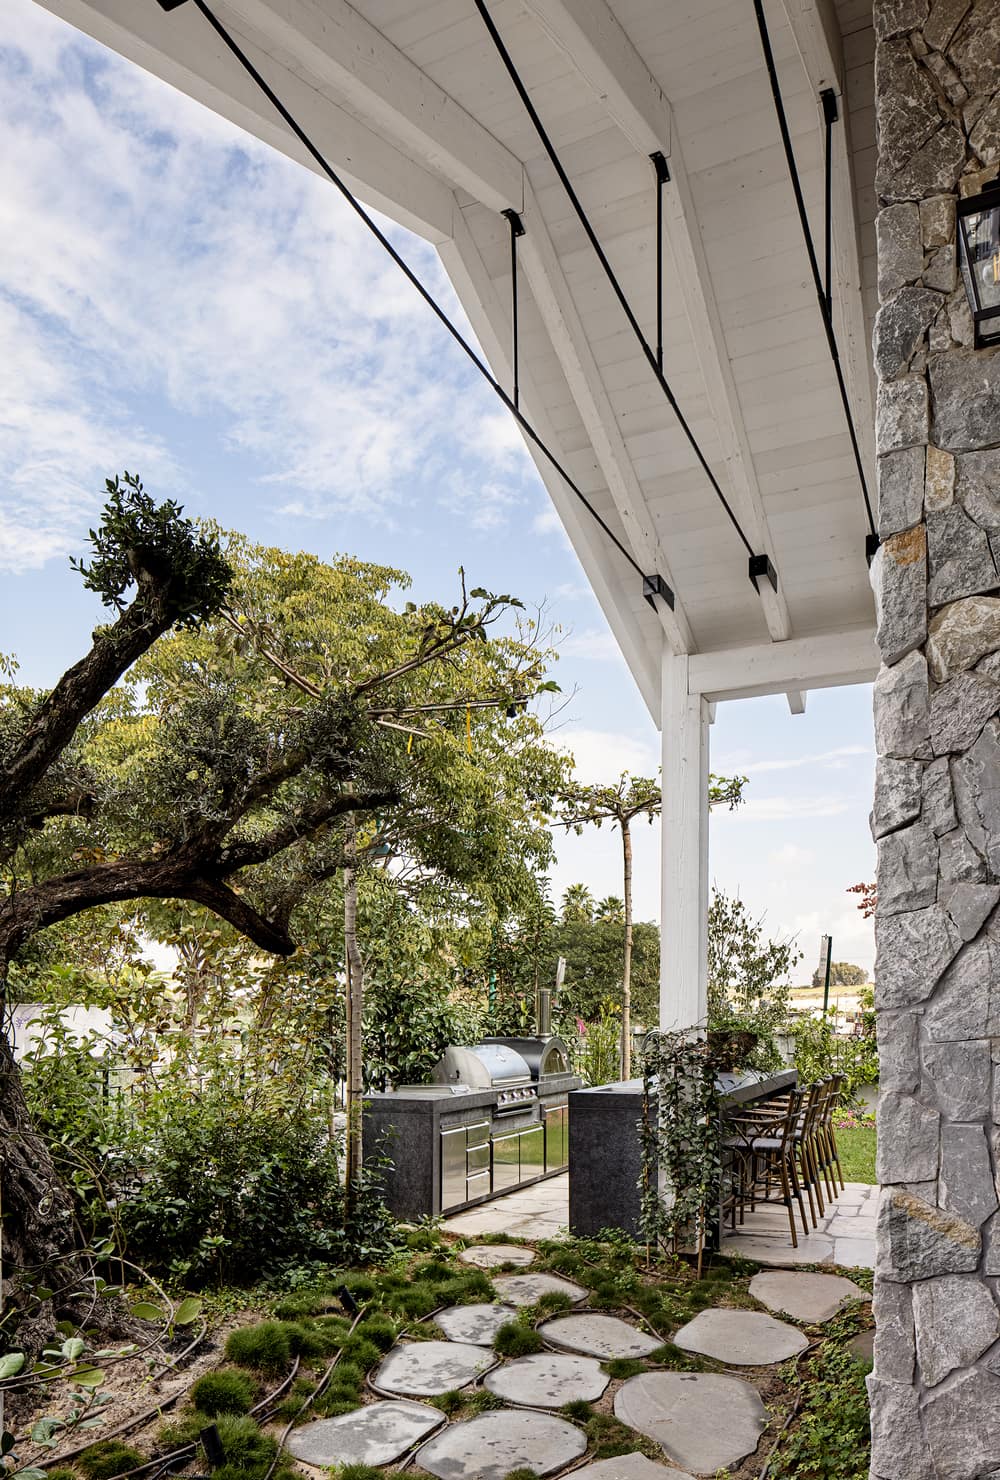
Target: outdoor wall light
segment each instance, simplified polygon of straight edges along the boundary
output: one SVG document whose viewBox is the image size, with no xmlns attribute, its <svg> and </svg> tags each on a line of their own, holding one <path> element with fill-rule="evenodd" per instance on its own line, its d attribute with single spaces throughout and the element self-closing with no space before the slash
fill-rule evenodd
<svg viewBox="0 0 1000 1480">
<path fill-rule="evenodd" d="M 1000 345 L 1000 180 L 990 184 L 981 194 L 958 201 L 959 251 L 962 274 L 973 317 L 975 348 Z"/>
</svg>

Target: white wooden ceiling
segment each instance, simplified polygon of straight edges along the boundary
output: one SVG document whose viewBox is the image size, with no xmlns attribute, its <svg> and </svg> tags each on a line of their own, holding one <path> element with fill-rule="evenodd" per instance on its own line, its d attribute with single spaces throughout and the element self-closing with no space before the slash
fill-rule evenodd
<svg viewBox="0 0 1000 1480">
<path fill-rule="evenodd" d="M 645 570 L 658 570 L 677 593 L 675 613 L 643 602 L 638 578 L 544 460 L 539 467 L 651 711 L 658 718 L 662 651 L 710 654 L 789 641 L 787 670 L 816 637 L 832 652 L 845 632 L 863 656 L 839 678 L 871 676 L 872 600 L 864 554 L 866 527 L 860 488 L 807 260 L 750 0 L 491 0 L 490 10 L 649 341 L 655 334 L 655 190 L 650 151 L 667 154 L 664 369 L 683 410 L 755 550 L 769 552 L 780 577 L 778 595 L 756 593 L 747 575 L 747 554 L 679 429 L 470 0 L 208 0 L 303 126 L 363 198 L 435 242 L 498 379 L 510 384 L 509 237 L 503 207 L 521 211 L 521 407 Z M 873 497 L 870 337 L 874 292 L 871 0 L 767 0 L 767 16 L 814 237 L 822 246 L 822 87 L 835 88 L 844 119 L 834 127 L 834 303 L 841 353 Z M 190 3 L 167 15 L 153 0 L 39 0 L 53 11 L 297 158 L 303 152 Z"/>
</svg>

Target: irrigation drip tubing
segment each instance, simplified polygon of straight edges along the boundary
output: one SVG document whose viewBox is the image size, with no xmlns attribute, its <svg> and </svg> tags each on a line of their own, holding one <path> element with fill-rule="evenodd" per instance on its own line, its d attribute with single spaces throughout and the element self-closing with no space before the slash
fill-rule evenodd
<svg viewBox="0 0 1000 1480">
<path fill-rule="evenodd" d="M 650 367 L 706 477 L 751 558 L 756 554 L 709 465 L 695 436 L 682 412 L 656 353 L 647 340 L 584 208 L 507 49 L 489 13 L 485 0 L 473 0 L 513 85 L 525 108 L 550 161 L 553 166 Z"/>
<path fill-rule="evenodd" d="M 337 189 L 352 209 L 380 244 L 514 418 L 524 434 L 556 472 L 640 578 L 647 575 L 623 542 L 610 527 L 579 486 L 493 374 L 485 362 L 436 300 L 344 181 L 307 134 L 224 25 L 215 15 L 205 0 L 192 0 L 195 6 L 273 107 L 324 175 Z"/>
<path fill-rule="evenodd" d="M 754 0 L 754 9 L 780 133 L 825 332 L 847 424 L 870 531 L 873 536 L 877 535 L 864 469 L 843 373 L 830 305 L 823 283 L 803 194 L 765 15 L 762 0 Z M 828 123 L 826 133 L 829 141 L 831 129 Z"/>
</svg>

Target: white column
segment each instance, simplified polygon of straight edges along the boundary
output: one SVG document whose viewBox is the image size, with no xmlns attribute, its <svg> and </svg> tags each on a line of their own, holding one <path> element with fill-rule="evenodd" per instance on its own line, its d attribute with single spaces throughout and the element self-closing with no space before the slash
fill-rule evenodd
<svg viewBox="0 0 1000 1480">
<path fill-rule="evenodd" d="M 662 873 L 660 1027 L 664 1031 L 688 1029 L 705 1022 L 707 1003 L 708 824 L 709 724 L 708 705 L 701 695 L 688 693 L 688 657 L 664 653 L 662 695 Z"/>
</svg>

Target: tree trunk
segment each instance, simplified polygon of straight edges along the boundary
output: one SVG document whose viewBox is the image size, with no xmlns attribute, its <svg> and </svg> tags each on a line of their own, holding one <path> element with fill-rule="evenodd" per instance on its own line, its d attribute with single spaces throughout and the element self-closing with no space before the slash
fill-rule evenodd
<svg viewBox="0 0 1000 1480">
<path fill-rule="evenodd" d="M 346 1096 L 347 1122 L 346 1158 L 346 1190 L 348 1209 L 352 1207 L 356 1185 L 362 1169 L 362 1055 L 361 1022 L 363 1002 L 364 968 L 357 942 L 357 905 L 356 832 L 352 813 L 350 820 L 346 849 L 349 863 L 344 870 L 344 928 L 347 983 L 346 1010 L 346 1067 L 347 1073 Z"/>
<path fill-rule="evenodd" d="M 631 964 L 633 933 L 632 910 L 632 850 L 629 821 L 624 817 L 621 821 L 623 849 L 623 888 L 625 924 L 624 929 L 624 942 L 620 1071 L 622 1080 L 628 1080 L 631 1076 Z"/>
</svg>

